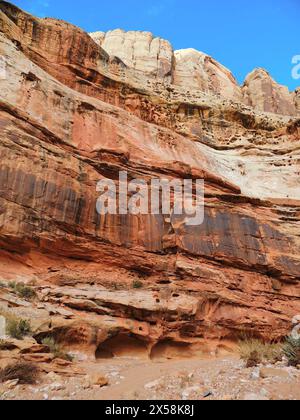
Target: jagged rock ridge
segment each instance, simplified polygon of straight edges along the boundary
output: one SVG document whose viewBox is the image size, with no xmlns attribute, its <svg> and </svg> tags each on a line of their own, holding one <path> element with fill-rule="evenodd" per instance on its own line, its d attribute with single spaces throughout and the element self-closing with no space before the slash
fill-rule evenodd
<svg viewBox="0 0 300 420">
<path fill-rule="evenodd" d="M 101 32 L 90 33 L 91 37 L 111 56 L 119 58 L 128 67 L 154 78 L 159 79 L 177 86 L 217 95 L 238 102 L 242 102 L 260 111 L 284 115 L 294 116 L 300 113 L 297 97 L 297 92 L 290 93 L 287 87 L 277 84 L 265 70 L 257 69 L 247 76 L 243 87 L 240 87 L 231 72 L 211 57 L 194 49 L 189 49 L 174 51 L 170 43 L 147 32 L 132 31 L 128 32 L 118 29 L 107 33 Z"/>
</svg>

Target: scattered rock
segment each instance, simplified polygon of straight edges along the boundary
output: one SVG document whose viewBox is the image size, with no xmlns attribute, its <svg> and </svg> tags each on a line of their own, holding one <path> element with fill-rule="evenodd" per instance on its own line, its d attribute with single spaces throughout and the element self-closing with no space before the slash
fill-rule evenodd
<svg viewBox="0 0 300 420">
<path fill-rule="evenodd" d="M 284 370 L 275 368 L 270 368 L 264 367 L 260 369 L 260 377 L 263 379 L 275 378 L 288 379 L 290 376 L 288 372 Z"/>
<path fill-rule="evenodd" d="M 60 383 L 54 383 L 50 385 L 50 390 L 53 391 L 60 391 L 65 389 L 65 386 Z"/>
<path fill-rule="evenodd" d="M 260 370 L 261 369 L 257 368 L 251 373 L 250 378 L 250 379 L 254 380 L 258 380 L 260 377 Z"/>
<path fill-rule="evenodd" d="M 185 400 L 189 399 L 193 394 L 199 395 L 199 399 L 202 393 L 203 393 L 203 389 L 202 389 L 198 386 L 194 386 L 189 388 L 188 388 L 182 392 L 182 399 Z"/>
<path fill-rule="evenodd" d="M 245 401 L 268 401 L 268 398 L 265 397 L 261 395 L 253 393 L 249 393 L 245 395 L 243 399 Z"/>
<path fill-rule="evenodd" d="M 83 380 L 82 385 L 85 390 L 89 389 L 96 386 L 97 387 L 101 387 L 101 388 L 109 385 L 109 381 L 107 378 L 100 374 L 95 374 L 91 375 L 87 375 Z"/>
<path fill-rule="evenodd" d="M 155 381 L 149 383 L 144 386 L 145 389 L 153 389 L 157 387 L 161 384 L 161 380 L 159 379 Z"/>
<path fill-rule="evenodd" d="M 16 380 L 11 380 L 4 383 L 4 387 L 11 390 L 12 389 L 13 389 L 18 385 L 19 381 L 19 379 L 14 379 Z"/>
<path fill-rule="evenodd" d="M 209 391 L 205 393 L 204 392 L 203 398 L 205 399 L 210 397 L 213 396 L 213 393 Z"/>
<path fill-rule="evenodd" d="M 107 378 L 99 374 L 95 374 L 90 377 L 90 380 L 92 384 L 93 385 L 101 387 L 108 386 L 109 384 L 109 382 Z"/>
</svg>

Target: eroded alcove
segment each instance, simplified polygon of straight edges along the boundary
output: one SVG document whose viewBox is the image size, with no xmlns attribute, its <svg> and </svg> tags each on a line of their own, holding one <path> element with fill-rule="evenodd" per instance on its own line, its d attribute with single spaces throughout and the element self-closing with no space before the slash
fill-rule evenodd
<svg viewBox="0 0 300 420">
<path fill-rule="evenodd" d="M 154 361 L 162 359 L 180 359 L 189 358 L 193 356 L 192 344 L 181 342 L 176 342 L 169 339 L 164 340 L 160 341 L 155 345 L 153 347 L 150 353 L 150 359 Z"/>
<path fill-rule="evenodd" d="M 141 358 L 145 359 L 149 357 L 149 344 L 138 338 L 136 336 L 124 333 L 121 333 L 109 339 L 99 345 L 96 351 L 96 359 L 105 359 L 119 357 L 128 357 Z"/>
</svg>

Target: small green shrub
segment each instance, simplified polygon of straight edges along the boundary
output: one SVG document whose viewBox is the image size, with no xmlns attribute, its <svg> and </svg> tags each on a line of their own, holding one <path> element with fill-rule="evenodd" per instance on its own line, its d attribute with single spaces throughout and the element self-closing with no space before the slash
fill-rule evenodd
<svg viewBox="0 0 300 420">
<path fill-rule="evenodd" d="M 52 353 L 54 356 L 56 358 L 68 361 L 73 361 L 73 359 L 70 355 L 66 353 L 62 350 L 60 345 L 57 343 L 53 337 L 46 337 L 46 338 L 42 340 L 42 344 L 48 347 L 49 347 L 50 353 Z"/>
<path fill-rule="evenodd" d="M 8 366 L 5 368 L 0 370 L 0 382 L 5 382 L 13 380 L 19 380 L 19 384 L 28 384 L 32 385 L 36 383 L 39 375 L 39 370 L 34 364 L 21 362 L 17 362 Z"/>
<path fill-rule="evenodd" d="M 281 344 L 275 344 L 265 343 L 257 339 L 247 339 L 239 342 L 239 350 L 241 359 L 245 361 L 248 368 L 257 366 L 259 364 L 268 362 L 270 363 L 274 363 L 281 360 L 283 355 L 283 350 Z"/>
<path fill-rule="evenodd" d="M 300 365 L 300 339 L 295 339 L 292 337 L 288 337 L 284 346 L 283 349 L 284 354 L 288 360 L 289 366 L 293 366 L 295 367 L 299 365 Z"/>
<path fill-rule="evenodd" d="M 143 287 L 143 283 L 141 281 L 137 280 L 136 280 L 134 281 L 133 282 L 133 288 L 136 289 L 141 289 Z"/>
<path fill-rule="evenodd" d="M 20 283 L 10 282 L 9 285 L 10 288 L 20 297 L 27 300 L 33 300 L 37 295 L 35 291 L 32 287 L 28 286 L 23 283 Z"/>
<path fill-rule="evenodd" d="M 57 354 L 55 353 L 60 352 L 60 345 L 55 341 L 53 337 L 47 337 L 42 340 L 42 344 L 48 347 L 49 347 L 49 349 L 52 354 Z"/>
<path fill-rule="evenodd" d="M 32 300 L 37 297 L 35 290 L 32 288 L 28 286 L 25 286 L 18 289 L 18 295 L 23 298 L 27 300 Z"/>
<path fill-rule="evenodd" d="M 30 335 L 31 331 L 31 326 L 29 321 L 21 319 L 22 320 L 15 319 L 13 318 L 8 320 L 7 325 L 7 332 L 10 336 L 11 337 L 18 340 L 22 340 L 25 336 Z"/>
</svg>

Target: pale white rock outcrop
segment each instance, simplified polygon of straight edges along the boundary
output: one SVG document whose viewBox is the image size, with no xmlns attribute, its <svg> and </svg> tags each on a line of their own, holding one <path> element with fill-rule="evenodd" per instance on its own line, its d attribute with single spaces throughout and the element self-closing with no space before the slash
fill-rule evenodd
<svg viewBox="0 0 300 420">
<path fill-rule="evenodd" d="M 173 82 L 175 85 L 189 88 L 212 94 L 219 95 L 227 99 L 231 99 L 239 102 L 243 102 L 241 90 L 236 80 L 230 71 L 211 57 L 194 49 L 186 49 L 175 51 L 175 57 L 173 77 Z"/>
<path fill-rule="evenodd" d="M 250 106 L 259 111 L 291 116 L 300 115 L 300 90 L 290 93 L 287 87 L 281 85 L 274 81 L 268 72 L 263 69 L 256 69 L 247 76 L 243 86 L 241 87 L 231 72 L 224 66 L 208 55 L 204 53 L 191 48 L 174 51 L 172 45 L 167 41 L 148 32 L 136 31 L 126 31 L 118 29 L 107 32 L 96 32 L 89 34 L 94 40 L 111 58 L 115 57 L 119 60 L 110 67 L 109 71 L 130 80 L 134 74 L 139 78 L 146 78 L 175 86 L 179 89 L 201 92 Z"/>
<path fill-rule="evenodd" d="M 160 38 L 154 36 L 149 32 L 132 31 L 126 32 L 120 29 L 117 29 L 106 33 L 100 32 L 91 33 L 90 36 L 111 56 L 117 57 L 124 62 L 124 64 L 130 68 L 160 79 L 171 77 L 173 54 L 173 48 L 169 42 Z"/>
<path fill-rule="evenodd" d="M 245 81 L 243 88 L 244 96 L 247 104 L 253 107 L 258 111 L 274 113 L 283 115 L 296 116 L 296 107 L 293 98 L 293 94 L 290 93 L 288 88 L 275 82 L 269 73 L 263 69 L 256 69 L 248 75 Z"/>
</svg>

